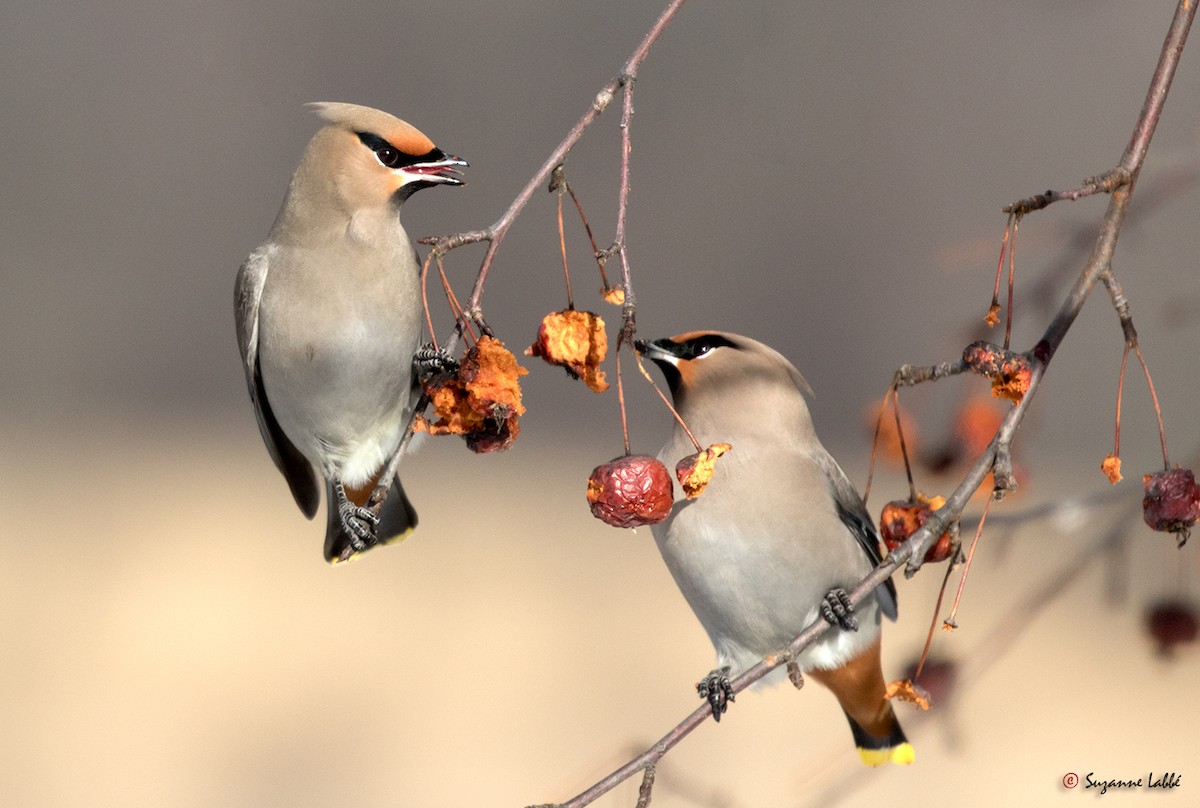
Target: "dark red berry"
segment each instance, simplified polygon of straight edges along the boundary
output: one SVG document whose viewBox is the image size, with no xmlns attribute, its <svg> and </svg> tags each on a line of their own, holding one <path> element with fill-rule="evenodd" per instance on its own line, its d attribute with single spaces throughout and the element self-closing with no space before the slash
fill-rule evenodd
<svg viewBox="0 0 1200 808">
<path fill-rule="evenodd" d="M 587 498 L 594 516 L 612 526 L 626 528 L 661 522 L 670 514 L 674 501 L 672 476 L 665 466 L 655 458 L 644 455 L 626 455 L 596 467 L 588 479 Z"/>
<path fill-rule="evenodd" d="M 1153 530 L 1175 533 L 1180 547 L 1187 541 L 1191 527 L 1200 519 L 1200 489 L 1191 470 L 1178 467 L 1143 476 L 1145 494 L 1143 500 L 1144 520 Z"/>
</svg>

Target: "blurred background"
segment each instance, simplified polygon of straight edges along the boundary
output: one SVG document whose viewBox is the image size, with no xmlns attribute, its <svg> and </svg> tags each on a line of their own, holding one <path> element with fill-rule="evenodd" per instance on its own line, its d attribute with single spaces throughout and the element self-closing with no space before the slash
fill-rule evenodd
<svg viewBox="0 0 1200 808">
<path fill-rule="evenodd" d="M 491 224 L 626 59 L 665 3 L 446 0 L 436 3 L 48 3 L 0 7 L 0 548 L 0 804 L 7 806 L 516 806 L 565 800 L 656 739 L 697 705 L 692 684 L 712 666 L 711 647 L 661 563 L 648 530 L 618 531 L 593 520 L 583 499 L 586 475 L 622 450 L 617 403 L 530 359 L 521 437 L 508 453 L 475 457 L 455 438 L 428 441 L 401 469 L 422 525 L 409 541 L 335 570 L 321 561 L 322 522 L 302 518 L 258 437 L 235 346 L 231 290 L 239 262 L 268 232 L 297 159 L 318 124 L 305 101 L 349 100 L 392 110 L 471 163 L 467 188 L 420 193 L 403 211 L 410 235 L 446 234 Z M 811 409 L 826 443 L 861 488 L 870 454 L 870 412 L 899 364 L 949 361 L 981 333 L 1008 203 L 1047 188 L 1069 188 L 1117 163 L 1143 99 L 1174 5 L 1166 1 L 859 4 L 690 2 L 645 62 L 637 87 L 628 243 L 644 338 L 711 326 L 751 334 L 791 356 L 818 393 Z M 1200 788 L 1200 742 L 1191 728 L 1200 658 L 1193 643 L 1162 655 L 1146 629 L 1147 611 L 1165 598 L 1194 603 L 1196 550 L 1141 524 L 1139 476 L 1162 464 L 1150 400 L 1136 367 L 1127 380 L 1122 448 L 1127 480 L 1111 490 L 1097 466 L 1110 449 L 1122 334 L 1103 292 L 1088 304 L 1055 360 L 1016 444 L 1023 490 L 992 510 L 952 634 L 937 632 L 932 653 L 952 666 L 930 714 L 899 708 L 919 756 L 911 769 L 861 770 L 834 699 L 819 689 L 774 688 L 739 698 L 724 722 L 702 726 L 661 763 L 654 806 L 929 804 L 965 796 L 974 805 L 1081 800 L 1097 792 L 1062 787 L 1067 772 L 1110 780 L 1179 773 L 1178 805 Z M 1200 195 L 1200 54 L 1186 50 L 1115 257 L 1163 406 L 1173 462 L 1196 465 L 1200 311 L 1196 216 Z M 536 195 L 500 250 L 483 303 L 489 323 L 518 352 L 533 339 L 541 315 L 565 305 L 551 194 Z M 1015 346 L 1033 345 L 1090 250 L 1106 200 L 1096 197 L 1029 216 L 1019 229 Z M 602 244 L 612 239 L 617 185 L 619 106 L 613 105 L 570 156 L 566 168 Z M 919 458 L 947 455 L 962 406 L 987 383 L 965 377 L 904 393 Z M 900 586 L 901 620 L 885 634 L 885 667 L 894 679 L 921 653 L 943 567 L 931 567 Z M 626 374 L 634 449 L 655 454 L 671 424 L 638 374 Z M 567 219 L 577 301 L 617 323 L 620 313 L 589 293 L 599 286 L 581 227 Z M 470 288 L 483 248 L 454 251 L 446 266 L 461 295 Z M 870 509 L 907 493 L 902 473 L 889 466 L 876 481 Z M 947 494 L 957 478 L 935 473 L 921 462 L 918 487 Z M 632 806 L 636 782 L 596 803 Z"/>
</svg>

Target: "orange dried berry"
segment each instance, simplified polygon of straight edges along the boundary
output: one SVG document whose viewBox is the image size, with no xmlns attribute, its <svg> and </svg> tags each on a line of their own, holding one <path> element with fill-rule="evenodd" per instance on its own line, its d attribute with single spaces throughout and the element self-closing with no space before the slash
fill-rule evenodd
<svg viewBox="0 0 1200 808">
<path fill-rule="evenodd" d="M 670 514 L 674 498 L 672 481 L 666 467 L 655 458 L 645 455 L 625 455 L 596 467 L 588 479 L 587 498 L 592 512 L 595 517 L 614 527 L 629 528 L 661 522 Z"/>
<path fill-rule="evenodd" d="M 601 298 L 606 302 L 615 305 L 623 305 L 625 301 L 625 295 L 624 290 L 620 287 L 610 287 L 600 290 Z"/>
<path fill-rule="evenodd" d="M 931 499 L 919 494 L 916 500 L 895 500 L 886 504 L 882 511 L 880 521 L 880 535 L 889 551 L 893 551 L 925 524 L 933 513 L 945 503 L 945 498 L 938 496 Z M 949 531 L 945 531 L 927 550 L 924 561 L 928 563 L 940 562 L 950 557 L 954 550 L 953 541 Z"/>
<path fill-rule="evenodd" d="M 958 678 L 958 665 L 954 662 L 945 658 L 930 657 L 920 668 L 920 686 L 921 690 L 931 702 L 946 704 L 954 695 Z M 905 675 L 910 679 L 916 679 L 919 663 L 913 663 L 906 668 Z"/>
<path fill-rule="evenodd" d="M 922 710 L 929 710 L 931 705 L 930 694 L 926 690 L 909 679 L 887 683 L 885 694 L 885 700 L 899 699 L 915 705 Z"/>
<path fill-rule="evenodd" d="M 1178 467 L 1143 476 L 1145 495 L 1143 500 L 1144 520 L 1154 530 L 1174 533 L 1181 548 L 1190 536 L 1190 528 L 1200 519 L 1200 489 L 1191 470 Z"/>
<path fill-rule="evenodd" d="M 1114 485 L 1123 479 L 1121 472 L 1121 461 L 1119 457 L 1114 454 L 1110 454 L 1105 457 L 1101 464 L 1101 469 L 1108 479 L 1110 483 Z"/>
<path fill-rule="evenodd" d="M 993 396 L 1010 400 L 1016 403 L 1021 401 L 1030 386 L 1032 372 L 1030 368 L 1021 368 L 1014 372 L 1011 376 L 997 377 L 992 380 L 991 388 Z"/>
<path fill-rule="evenodd" d="M 607 351 L 607 339 L 603 319 L 592 312 L 568 309 L 548 314 L 542 320 L 536 340 L 524 353 L 529 356 L 541 356 L 548 364 L 564 366 L 571 376 L 582 379 L 589 388 L 596 392 L 602 392 L 608 388 L 604 372 L 599 370 L 599 366 L 604 359 Z"/>
<path fill-rule="evenodd" d="M 680 460 L 676 467 L 676 475 L 688 499 L 693 499 L 701 495 L 714 474 L 716 459 L 733 448 L 729 443 L 718 443 Z"/>
<path fill-rule="evenodd" d="M 1028 359 L 1022 355 L 985 341 L 977 341 L 968 346 L 963 352 L 963 361 L 971 369 L 992 379 L 992 395 L 1019 402 L 1028 390 L 1031 379 L 1032 369 Z"/>
<path fill-rule="evenodd" d="M 437 420 L 418 419 L 414 427 L 434 435 L 454 434 L 463 435 L 469 448 L 478 453 L 497 451 L 511 445 L 519 432 L 518 418 L 525 412 L 518 379 L 529 372 L 517 363 L 515 356 L 500 341 L 485 335 L 465 355 L 456 374 L 426 388 Z"/>
</svg>

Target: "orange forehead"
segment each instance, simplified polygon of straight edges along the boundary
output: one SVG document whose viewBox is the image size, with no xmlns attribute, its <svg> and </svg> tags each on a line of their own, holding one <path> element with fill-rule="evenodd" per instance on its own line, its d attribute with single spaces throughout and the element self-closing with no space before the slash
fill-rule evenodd
<svg viewBox="0 0 1200 808">
<path fill-rule="evenodd" d="M 397 120 L 395 125 L 378 134 L 385 139 L 393 146 L 407 154 L 415 156 L 424 155 L 435 148 L 435 144 L 426 136 L 414 127 L 402 121 Z"/>
<path fill-rule="evenodd" d="M 317 102 L 309 105 L 321 118 L 346 130 L 356 133 L 369 133 L 384 139 L 394 147 L 407 154 L 420 157 L 435 148 L 435 144 L 417 128 L 387 112 L 369 107 L 339 102 Z"/>
</svg>

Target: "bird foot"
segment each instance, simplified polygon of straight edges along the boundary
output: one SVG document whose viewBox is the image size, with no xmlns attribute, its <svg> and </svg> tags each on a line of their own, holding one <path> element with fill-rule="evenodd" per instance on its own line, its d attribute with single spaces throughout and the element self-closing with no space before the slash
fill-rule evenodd
<svg viewBox="0 0 1200 808">
<path fill-rule="evenodd" d="M 342 525 L 350 540 L 350 547 L 355 552 L 362 552 L 378 543 L 377 527 L 379 523 L 379 515 L 370 508 L 356 505 L 348 499 L 343 484 L 337 480 L 334 487 L 338 500 L 338 510 Z"/>
<path fill-rule="evenodd" d="M 821 604 L 821 613 L 824 619 L 832 625 L 848 631 L 857 631 L 859 627 L 857 621 L 853 615 L 853 606 L 846 591 L 842 588 L 838 587 L 826 594 Z"/>
<path fill-rule="evenodd" d="M 726 712 L 728 704 L 735 701 L 727 668 L 712 670 L 696 687 L 698 695 L 711 706 L 712 714 L 715 721 L 719 722 L 722 714 Z"/>
<path fill-rule="evenodd" d="M 459 369 L 459 363 L 450 353 L 443 349 L 434 347 L 432 343 L 427 343 L 418 349 L 413 359 L 416 376 L 423 381 L 428 380 L 440 375 L 454 373 Z"/>
</svg>

